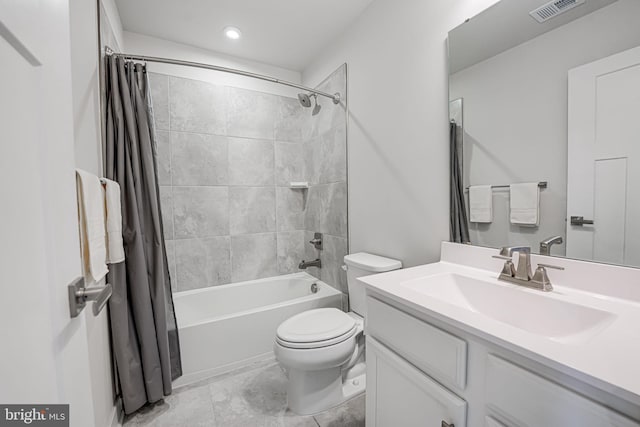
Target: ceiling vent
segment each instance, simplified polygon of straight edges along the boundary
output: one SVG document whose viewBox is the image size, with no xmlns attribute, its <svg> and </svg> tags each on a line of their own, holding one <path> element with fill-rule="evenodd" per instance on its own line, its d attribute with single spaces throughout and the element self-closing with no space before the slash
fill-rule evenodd
<svg viewBox="0 0 640 427">
<path fill-rule="evenodd" d="M 540 23 L 542 23 L 567 11 L 575 7 L 585 3 L 586 0 L 554 0 L 534 10 L 529 13 L 534 19 Z"/>
</svg>

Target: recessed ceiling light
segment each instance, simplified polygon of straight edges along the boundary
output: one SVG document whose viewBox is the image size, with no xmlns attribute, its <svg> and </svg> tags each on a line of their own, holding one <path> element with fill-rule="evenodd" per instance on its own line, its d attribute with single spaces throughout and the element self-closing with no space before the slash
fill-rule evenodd
<svg viewBox="0 0 640 427">
<path fill-rule="evenodd" d="M 240 30 L 236 27 L 230 26 L 224 28 L 224 33 L 227 38 L 234 40 L 236 40 L 240 38 L 242 34 Z"/>
</svg>

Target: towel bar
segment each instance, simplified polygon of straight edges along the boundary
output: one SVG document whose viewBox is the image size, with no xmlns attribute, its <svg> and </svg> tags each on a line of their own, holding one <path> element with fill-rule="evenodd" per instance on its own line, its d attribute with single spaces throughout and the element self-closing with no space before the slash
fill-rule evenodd
<svg viewBox="0 0 640 427">
<path fill-rule="evenodd" d="M 70 310 L 70 314 L 72 318 L 77 317 L 86 305 L 87 301 L 94 301 L 93 308 L 93 313 L 95 317 L 100 313 L 108 301 L 112 294 L 112 285 L 107 283 L 105 286 L 86 289 L 83 277 L 78 277 L 72 284 L 68 285 L 68 291 Z"/>
<path fill-rule="evenodd" d="M 548 184 L 548 182 L 546 181 L 540 181 L 542 182 L 538 182 L 538 187 L 542 189 L 547 188 Z M 499 188 L 508 188 L 511 186 L 509 185 L 492 185 L 491 187 L 492 189 Z M 467 187 L 466 186 L 465 191 L 466 193 L 469 189 L 469 187 Z"/>
</svg>

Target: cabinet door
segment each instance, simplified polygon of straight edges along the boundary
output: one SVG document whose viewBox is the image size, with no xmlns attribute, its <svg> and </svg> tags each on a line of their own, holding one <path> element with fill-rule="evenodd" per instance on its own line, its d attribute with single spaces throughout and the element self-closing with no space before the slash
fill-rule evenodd
<svg viewBox="0 0 640 427">
<path fill-rule="evenodd" d="M 486 404 L 492 413 L 499 414 L 502 419 L 509 420 L 508 424 L 523 427 L 564 427 L 568 426 L 585 427 L 640 427 L 637 423 L 587 398 L 498 357 L 491 355 L 487 358 L 486 383 Z"/>
<path fill-rule="evenodd" d="M 386 427 L 391 426 L 414 427 L 442 427 L 443 422 L 456 427 L 464 427 L 466 423 L 466 402 L 440 385 L 371 337 L 367 337 L 366 347 L 367 367 L 366 421 L 367 427 Z"/>
</svg>

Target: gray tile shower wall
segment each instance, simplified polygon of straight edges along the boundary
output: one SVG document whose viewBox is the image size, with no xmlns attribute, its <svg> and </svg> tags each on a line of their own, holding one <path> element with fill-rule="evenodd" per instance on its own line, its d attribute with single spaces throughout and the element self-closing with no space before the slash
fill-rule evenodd
<svg viewBox="0 0 640 427">
<path fill-rule="evenodd" d="M 319 99 L 323 110 L 316 116 L 311 117 L 311 109 L 302 108 L 297 99 L 154 73 L 149 73 L 157 137 L 158 169 L 164 229 L 173 291 L 182 291 L 297 272 L 299 261 L 319 256 L 308 241 L 315 230 L 326 234 L 325 249 L 320 255 L 325 266 L 314 274 L 336 288 L 346 291 L 346 278 L 341 268 L 343 257 L 347 250 L 346 175 L 346 118 L 344 104 L 336 106 L 329 100 Z M 321 89 L 344 94 L 346 90 L 346 71 L 341 67 L 322 84 Z M 289 189 L 291 181 L 310 181 L 309 190 Z"/>
<path fill-rule="evenodd" d="M 347 207 L 347 177 L 346 94 L 347 90 L 346 65 L 342 65 L 323 82 L 317 89 L 330 93 L 339 92 L 342 96 L 341 104 L 335 105 L 327 98 L 318 98 L 322 108 L 319 114 L 312 117 L 304 145 L 306 172 L 310 186 L 307 196 L 305 214 L 305 241 L 311 240 L 314 232 L 324 233 L 324 249 L 318 252 L 310 245 L 306 245 L 305 252 L 306 259 L 315 259 L 318 255 L 322 260 L 322 269 L 310 268 L 309 272 L 329 284 L 346 293 L 347 289 L 346 272 L 342 269 L 343 259 L 348 250 Z"/>
</svg>

